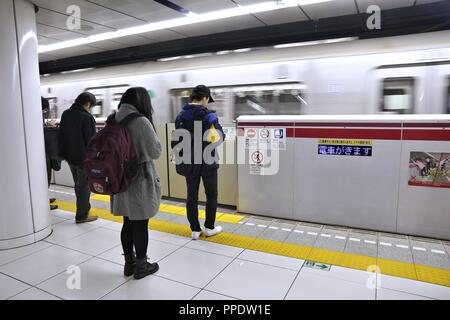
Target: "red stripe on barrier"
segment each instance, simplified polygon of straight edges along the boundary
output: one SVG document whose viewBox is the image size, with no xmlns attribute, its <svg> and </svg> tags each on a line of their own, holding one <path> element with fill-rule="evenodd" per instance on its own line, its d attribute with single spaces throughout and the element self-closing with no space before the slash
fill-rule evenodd
<svg viewBox="0 0 450 320">
<path fill-rule="evenodd" d="M 316 123 L 306 122 L 302 122 L 300 123 L 295 123 L 296 128 L 297 127 L 371 127 L 390 128 L 394 127 L 399 128 L 401 127 L 401 123 L 359 123 L 341 122 L 337 123 L 331 122 Z"/>
<path fill-rule="evenodd" d="M 286 136 L 290 138 L 294 138 L 295 136 L 295 129 L 293 128 L 287 128 L 286 131 Z"/>
<path fill-rule="evenodd" d="M 450 123 L 404 123 L 403 127 L 408 128 L 412 127 L 416 128 L 420 127 L 425 128 L 433 127 L 434 128 L 450 128 Z"/>
<path fill-rule="evenodd" d="M 416 140 L 437 141 L 450 141 L 450 130 L 403 130 L 403 140 Z"/>
</svg>

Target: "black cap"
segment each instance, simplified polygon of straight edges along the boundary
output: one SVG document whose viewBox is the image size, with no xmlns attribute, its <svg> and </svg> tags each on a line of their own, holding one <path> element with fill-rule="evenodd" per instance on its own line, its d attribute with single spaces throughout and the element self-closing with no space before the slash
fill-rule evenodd
<svg viewBox="0 0 450 320">
<path fill-rule="evenodd" d="M 211 95 L 210 89 L 204 85 L 197 85 L 193 90 L 191 96 L 190 95 L 191 100 L 200 100 L 204 98 L 208 98 L 209 96 L 209 103 L 215 102 Z"/>
</svg>

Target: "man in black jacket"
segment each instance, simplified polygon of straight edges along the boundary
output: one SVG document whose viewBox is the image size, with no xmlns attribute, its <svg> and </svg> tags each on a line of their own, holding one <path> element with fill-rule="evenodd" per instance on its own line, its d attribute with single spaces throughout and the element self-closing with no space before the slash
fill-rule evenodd
<svg viewBox="0 0 450 320">
<path fill-rule="evenodd" d="M 219 136 L 217 141 L 197 141 L 202 147 L 199 151 L 201 160 L 198 164 L 193 157 L 194 163 L 188 164 L 182 164 L 177 166 L 177 173 L 186 177 L 187 193 L 187 200 L 186 204 L 187 216 L 192 232 L 192 239 L 197 241 L 202 233 L 208 237 L 218 234 L 222 231 L 222 226 L 215 226 L 218 194 L 218 170 L 219 166 L 215 148 L 222 143 L 225 136 L 222 128 L 214 111 L 209 110 L 205 107 L 210 103 L 214 102 L 209 88 L 203 85 L 199 85 L 193 89 L 190 99 L 191 103 L 184 104 L 182 111 L 178 115 L 175 122 L 176 129 L 184 129 L 189 131 L 191 136 L 191 150 L 193 155 L 196 152 L 195 147 L 195 123 L 197 120 L 202 131 L 200 137 L 202 139 L 207 131 L 211 134 L 215 131 Z M 206 216 L 204 228 L 201 227 L 198 218 L 198 196 L 200 181 L 202 179 L 205 190 L 206 198 Z M 210 155 L 204 157 L 205 148 L 212 145 L 214 146 Z M 179 142 L 172 140 L 172 147 L 174 149 Z"/>
<path fill-rule="evenodd" d="M 55 127 L 55 125 L 53 121 L 47 122 L 45 120 L 48 113 L 50 109 L 50 105 L 48 100 L 43 97 L 41 97 L 42 112 L 43 116 L 43 120 L 44 132 L 46 127 Z M 49 187 L 51 182 L 52 170 L 52 160 L 46 150 L 46 166 L 47 170 L 48 186 Z M 50 209 L 53 210 L 58 209 L 58 206 L 53 204 L 56 200 L 55 198 L 51 198 L 50 201 Z M 44 133 L 44 137 L 45 139 L 45 135 Z"/>
<path fill-rule="evenodd" d="M 87 145 L 89 141 L 96 133 L 96 123 L 95 118 L 91 115 L 90 111 L 96 104 L 96 98 L 92 93 L 86 92 L 82 92 L 76 99 L 73 105 L 67 110 L 63 112 L 60 123 L 61 143 L 61 149 L 63 157 L 69 164 L 73 177 L 75 185 L 76 201 L 76 223 L 81 223 L 95 221 L 98 217 L 89 215 L 90 205 L 90 191 L 87 177 L 84 171 L 83 164 L 85 158 Z"/>
</svg>

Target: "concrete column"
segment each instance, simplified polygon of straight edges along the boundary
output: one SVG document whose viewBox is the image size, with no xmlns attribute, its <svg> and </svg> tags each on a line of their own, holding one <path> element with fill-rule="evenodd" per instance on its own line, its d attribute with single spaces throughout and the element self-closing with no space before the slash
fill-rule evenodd
<svg viewBox="0 0 450 320">
<path fill-rule="evenodd" d="M 36 242 L 48 236 L 51 232 L 51 222 L 49 210 L 42 117 L 40 95 L 40 83 L 38 65 L 36 26 L 34 5 L 26 0 L 1 0 L 0 5 L 0 28 L 1 32 L 0 59 L 0 95 L 2 99 L 0 106 L 0 250 L 22 246 Z"/>
</svg>

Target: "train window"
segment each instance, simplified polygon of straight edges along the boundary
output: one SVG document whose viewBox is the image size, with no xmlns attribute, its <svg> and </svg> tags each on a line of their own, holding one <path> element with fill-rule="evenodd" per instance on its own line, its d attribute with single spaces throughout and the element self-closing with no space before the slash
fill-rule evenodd
<svg viewBox="0 0 450 320">
<path fill-rule="evenodd" d="M 46 97 L 49 103 L 49 108 L 48 112 L 43 116 L 47 119 L 54 119 L 58 118 L 58 105 L 57 107 L 58 98 L 56 97 Z"/>
<path fill-rule="evenodd" d="M 383 86 L 383 97 L 381 101 L 381 110 L 384 112 L 397 113 L 404 114 L 413 113 L 414 99 L 414 78 L 407 77 L 409 78 L 390 78 L 384 79 Z"/>
<path fill-rule="evenodd" d="M 234 100 L 235 112 L 234 117 L 236 118 L 242 115 L 259 115 L 263 114 L 268 115 L 275 115 L 279 114 L 292 115 L 296 115 L 301 114 L 302 105 L 307 103 L 306 102 L 303 95 L 304 92 L 302 84 L 293 84 L 291 85 L 283 85 L 261 86 L 235 88 L 234 91 L 235 95 Z"/>
<path fill-rule="evenodd" d="M 111 111 L 116 111 L 118 110 L 118 106 L 120 102 L 121 98 L 123 94 L 124 93 L 114 93 L 112 98 L 111 107 Z"/>
<path fill-rule="evenodd" d="M 301 106 L 307 104 L 304 97 L 305 85 L 300 83 L 278 83 L 276 84 L 248 85 L 227 86 L 219 87 L 210 87 L 215 101 L 211 106 L 211 109 L 215 110 L 220 120 L 227 123 L 231 122 L 241 115 L 252 115 L 265 114 L 269 115 L 284 114 L 301 114 Z M 191 89 L 173 89 L 170 91 L 172 106 L 172 119 L 180 111 L 183 105 L 189 101 Z"/>
<path fill-rule="evenodd" d="M 104 95 L 102 94 L 95 94 L 95 95 L 97 102 L 95 106 L 91 109 L 91 114 L 95 117 L 102 117 L 103 115 L 103 107 Z"/>
</svg>

